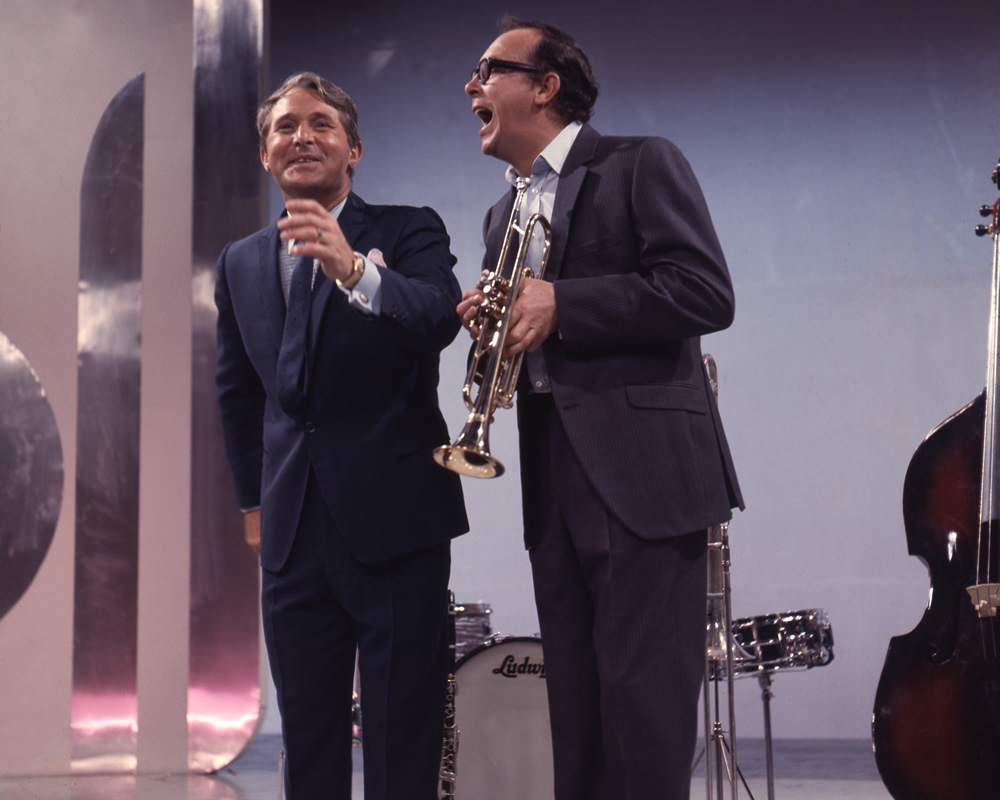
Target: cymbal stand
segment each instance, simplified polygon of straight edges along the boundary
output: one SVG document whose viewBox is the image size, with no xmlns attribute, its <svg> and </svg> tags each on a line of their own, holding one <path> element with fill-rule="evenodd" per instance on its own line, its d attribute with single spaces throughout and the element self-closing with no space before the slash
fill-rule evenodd
<svg viewBox="0 0 1000 800">
<path fill-rule="evenodd" d="M 707 603 L 708 624 L 707 629 L 703 708 L 705 732 L 705 745 L 702 751 L 706 759 L 706 798 L 712 800 L 716 791 L 718 800 L 725 799 L 725 783 L 729 784 L 732 800 L 738 799 L 738 777 L 752 800 L 753 795 L 738 765 L 736 751 L 735 728 L 734 664 L 738 651 L 743 652 L 732 636 L 731 609 L 730 555 L 727 523 L 708 529 L 708 580 Z M 727 684 L 728 717 L 730 742 L 726 741 L 726 731 L 721 718 L 720 683 L 724 677 Z M 712 719 L 713 706 L 716 715 Z"/>
<path fill-rule="evenodd" d="M 753 796 L 737 763 L 735 735 L 734 661 L 738 657 L 749 661 L 749 655 L 733 640 L 730 571 L 731 566 L 727 522 L 708 528 L 707 579 L 707 630 L 703 704 L 705 732 L 705 744 L 702 751 L 706 759 L 706 786 L 707 800 L 713 800 L 713 751 L 715 756 L 715 780 L 719 800 L 724 800 L 724 784 L 727 780 L 731 789 L 731 800 L 737 800 L 738 793 L 737 774 L 752 800 Z M 706 385 L 717 401 L 719 393 L 718 370 L 714 358 L 706 353 L 702 357 Z M 732 744 L 727 744 L 720 714 L 720 696 L 719 683 L 724 674 L 727 681 L 729 732 Z M 714 688 L 715 720 L 711 716 L 710 683 Z M 700 755 L 695 761 L 693 771 L 701 759 Z"/>
</svg>

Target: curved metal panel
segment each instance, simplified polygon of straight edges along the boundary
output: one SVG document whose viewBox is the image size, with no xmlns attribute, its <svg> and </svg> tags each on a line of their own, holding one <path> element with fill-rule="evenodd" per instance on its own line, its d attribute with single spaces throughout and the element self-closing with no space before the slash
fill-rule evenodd
<svg viewBox="0 0 1000 800">
<path fill-rule="evenodd" d="M 84 170 L 81 192 L 80 270 L 78 332 L 78 404 L 72 725 L 72 768 L 74 772 L 132 772 L 136 766 L 137 706 L 137 633 L 141 288 L 141 251 L 145 80 L 142 74 L 125 85 L 107 107 L 94 134 Z"/>
<path fill-rule="evenodd" d="M 225 244 L 262 227 L 267 191 L 259 161 L 254 119 L 262 71 L 264 10 L 262 0 L 195 0 L 195 121 L 193 235 L 193 371 L 190 668 L 188 700 L 189 768 L 197 772 L 217 771 L 233 760 L 251 741 L 261 716 L 259 597 L 259 568 L 257 559 L 243 541 L 241 519 L 235 500 L 223 450 L 215 390 L 215 311 L 213 295 L 216 258 Z"/>
<path fill-rule="evenodd" d="M 0 332 L 0 613 L 1 620 L 27 591 L 46 555 L 54 535 L 62 500 L 64 472 L 61 443 L 55 418 L 41 383 L 23 354 Z"/>
</svg>

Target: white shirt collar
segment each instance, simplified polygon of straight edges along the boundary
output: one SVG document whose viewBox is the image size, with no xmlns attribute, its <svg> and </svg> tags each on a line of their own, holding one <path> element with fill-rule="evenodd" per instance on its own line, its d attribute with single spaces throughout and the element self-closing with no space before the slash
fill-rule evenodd
<svg viewBox="0 0 1000 800">
<path fill-rule="evenodd" d="M 558 174 L 562 172 L 566 159 L 582 127 L 582 123 L 575 121 L 566 125 L 543 150 L 532 164 L 532 175 L 543 174 L 550 169 Z M 509 165 L 505 174 L 506 179 L 513 185 L 518 177 L 513 167 Z"/>
</svg>

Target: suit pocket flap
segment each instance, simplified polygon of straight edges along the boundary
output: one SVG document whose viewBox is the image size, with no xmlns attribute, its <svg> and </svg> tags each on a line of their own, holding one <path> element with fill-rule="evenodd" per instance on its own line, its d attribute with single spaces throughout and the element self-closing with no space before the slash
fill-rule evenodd
<svg viewBox="0 0 1000 800">
<path fill-rule="evenodd" d="M 621 240 L 617 234 L 611 233 L 574 244 L 572 252 L 567 254 L 575 258 L 603 251 L 618 245 Z"/>
<path fill-rule="evenodd" d="M 706 398 L 703 391 L 693 385 L 679 384 L 645 384 L 628 386 L 626 388 L 628 398 L 631 405 L 638 408 L 648 408 L 682 410 L 703 414 L 707 413 Z"/>
</svg>

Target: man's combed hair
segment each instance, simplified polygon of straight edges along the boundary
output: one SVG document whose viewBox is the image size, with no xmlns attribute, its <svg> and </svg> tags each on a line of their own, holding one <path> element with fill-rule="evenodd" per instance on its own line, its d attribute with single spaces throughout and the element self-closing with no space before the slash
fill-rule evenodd
<svg viewBox="0 0 1000 800">
<path fill-rule="evenodd" d="M 338 111 L 350 147 L 355 147 L 360 141 L 358 126 L 358 113 L 355 103 L 349 95 L 333 83 L 312 72 L 301 72 L 291 76 L 257 108 L 257 127 L 261 148 L 266 148 L 266 140 L 270 130 L 271 118 L 273 109 L 280 99 L 296 89 L 305 89 L 317 93 L 323 101 Z M 348 174 L 353 177 L 353 168 L 349 168 Z"/>
<path fill-rule="evenodd" d="M 573 37 L 558 27 L 548 23 L 525 20 L 510 16 L 504 16 L 499 23 L 501 33 L 527 28 L 538 30 L 542 34 L 533 56 L 533 64 L 545 72 L 554 72 L 559 75 L 561 85 L 555 101 L 555 110 L 568 121 L 586 122 L 591 118 L 599 87 L 593 75 L 591 62 L 586 53 Z"/>
</svg>

